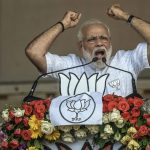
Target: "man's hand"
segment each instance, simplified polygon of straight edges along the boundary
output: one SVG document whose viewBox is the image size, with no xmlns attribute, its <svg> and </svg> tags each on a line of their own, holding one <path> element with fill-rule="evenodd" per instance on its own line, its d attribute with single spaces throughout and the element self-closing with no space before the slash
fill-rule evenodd
<svg viewBox="0 0 150 150">
<path fill-rule="evenodd" d="M 122 9 L 119 4 L 116 4 L 112 5 L 109 9 L 108 7 L 107 14 L 107 15 L 115 19 L 119 20 L 123 20 L 127 21 L 129 17 L 129 14 Z"/>
<path fill-rule="evenodd" d="M 66 13 L 64 17 L 61 22 L 64 24 L 64 28 L 66 29 L 76 26 L 80 20 L 81 16 L 81 13 L 73 12 L 74 11 L 70 11 L 66 12 Z"/>
</svg>

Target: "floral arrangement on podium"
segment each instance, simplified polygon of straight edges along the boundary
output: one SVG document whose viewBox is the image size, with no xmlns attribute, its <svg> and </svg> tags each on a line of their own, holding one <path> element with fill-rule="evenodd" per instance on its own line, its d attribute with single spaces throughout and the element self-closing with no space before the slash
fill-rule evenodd
<svg viewBox="0 0 150 150">
<path fill-rule="evenodd" d="M 44 150 L 44 147 L 42 143 L 42 138 L 52 142 L 59 140 L 66 142 L 73 142 L 77 139 L 85 138 L 90 135 L 93 135 L 93 142 L 99 145 L 101 149 L 109 143 L 121 142 L 123 146 L 130 150 L 134 150 L 143 149 L 150 150 L 150 115 L 143 108 L 144 101 L 142 99 L 135 97 L 126 99 L 120 96 L 112 95 L 107 95 L 103 97 L 103 125 L 86 125 L 78 126 L 80 125 L 68 126 L 64 126 L 54 127 L 49 119 L 48 110 L 49 109 L 51 100 L 50 99 L 44 100 L 35 100 L 30 102 L 26 102 L 21 105 L 21 107 L 15 108 L 10 106 L 6 108 L 2 111 L 2 117 L 3 121 L 0 128 L 0 149 L 5 150 L 17 149 L 18 150 Z"/>
</svg>

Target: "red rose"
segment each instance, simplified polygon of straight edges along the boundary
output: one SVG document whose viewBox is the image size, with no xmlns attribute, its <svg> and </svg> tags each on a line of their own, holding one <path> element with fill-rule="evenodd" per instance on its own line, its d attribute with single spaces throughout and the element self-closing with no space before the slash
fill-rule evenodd
<svg viewBox="0 0 150 150">
<path fill-rule="evenodd" d="M 111 102 L 108 102 L 108 110 L 111 111 L 115 108 L 117 107 L 117 102 L 113 101 L 109 101 Z"/>
<path fill-rule="evenodd" d="M 22 121 L 22 117 L 15 117 L 15 123 L 18 124 Z"/>
<path fill-rule="evenodd" d="M 104 101 L 103 104 L 103 112 L 105 112 L 103 113 L 108 112 L 108 107 L 106 106 L 108 106 L 107 102 Z"/>
<path fill-rule="evenodd" d="M 36 117 L 38 120 L 42 120 L 44 117 L 44 113 L 40 113 L 34 112 L 33 113 Z"/>
<path fill-rule="evenodd" d="M 150 114 L 143 114 L 144 119 L 150 118 Z"/>
<path fill-rule="evenodd" d="M 6 130 L 11 131 L 13 129 L 13 125 L 11 124 L 7 124 L 6 126 Z"/>
<path fill-rule="evenodd" d="M 21 135 L 21 129 L 17 129 L 14 131 L 14 135 L 18 137 Z"/>
<path fill-rule="evenodd" d="M 1 145 L 0 146 L 5 149 L 8 149 L 8 142 L 6 141 L 2 141 Z"/>
<path fill-rule="evenodd" d="M 122 111 L 123 112 L 124 112 L 128 111 L 130 107 L 128 103 L 126 102 L 128 101 L 123 100 L 121 101 L 119 101 L 118 105 L 118 109 Z"/>
<path fill-rule="evenodd" d="M 36 100 L 30 103 L 30 104 L 34 106 L 35 108 L 35 105 L 43 105 L 44 104 L 43 100 Z"/>
<path fill-rule="evenodd" d="M 26 126 L 27 128 L 29 120 L 26 116 L 24 119 L 23 117 L 23 122 L 24 126 Z"/>
<path fill-rule="evenodd" d="M 134 126 L 138 131 L 140 126 L 137 124 L 137 123 L 135 124 L 134 125 Z"/>
<path fill-rule="evenodd" d="M 146 125 L 142 125 L 142 127 L 141 125 L 138 131 L 138 132 L 140 136 L 144 136 L 148 134 L 148 129 Z"/>
<path fill-rule="evenodd" d="M 114 102 L 115 100 L 118 104 L 119 102 L 122 98 L 123 97 L 120 97 L 116 98 L 118 97 L 114 98 Z"/>
<path fill-rule="evenodd" d="M 25 104 L 22 105 L 22 106 L 25 111 L 25 115 L 29 116 L 29 114 L 30 116 L 33 110 L 32 106 Z"/>
<path fill-rule="evenodd" d="M 147 125 L 150 126 L 150 118 L 147 118 L 146 121 Z"/>
<path fill-rule="evenodd" d="M 103 97 L 103 101 L 113 101 L 114 97 L 114 95 L 108 94 Z"/>
<path fill-rule="evenodd" d="M 135 107 L 131 110 L 132 117 L 136 117 L 140 116 L 140 112 L 139 108 Z"/>
<path fill-rule="evenodd" d="M 129 98 L 127 101 L 130 106 L 133 106 L 134 104 L 134 99 L 133 98 Z"/>
<path fill-rule="evenodd" d="M 36 102 L 35 100 L 33 101 L 32 102 L 31 100 L 30 105 L 34 106 Z"/>
<path fill-rule="evenodd" d="M 22 138 L 26 141 L 32 140 L 31 139 L 31 131 L 29 130 L 22 130 L 21 132 Z"/>
<path fill-rule="evenodd" d="M 15 149 L 19 147 L 19 142 L 17 140 L 13 139 L 14 140 L 10 141 L 10 148 L 11 146 L 14 150 Z"/>
<path fill-rule="evenodd" d="M 46 109 L 49 109 L 51 102 L 51 101 L 52 100 L 48 99 L 43 101 L 46 106 Z"/>
<path fill-rule="evenodd" d="M 9 116 L 12 120 L 14 117 L 14 113 L 11 109 L 11 111 L 9 111 Z"/>
<path fill-rule="evenodd" d="M 130 117 L 130 113 L 128 112 L 124 112 L 120 115 L 127 121 L 128 121 Z"/>
<path fill-rule="evenodd" d="M 118 102 L 123 101 L 127 101 L 126 98 L 120 96 L 116 99 L 119 99 L 117 100 Z"/>
<path fill-rule="evenodd" d="M 137 122 L 137 118 L 133 117 L 131 117 L 130 116 L 129 121 L 131 124 L 135 124 Z"/>
<path fill-rule="evenodd" d="M 38 101 L 34 101 L 34 106 L 37 105 L 43 105 L 43 100 L 36 100 Z"/>
<path fill-rule="evenodd" d="M 144 103 L 145 102 L 141 99 L 136 97 L 134 99 L 134 106 L 140 108 Z"/>
<path fill-rule="evenodd" d="M 140 139 L 140 137 L 138 133 L 137 133 L 133 135 L 134 139 Z"/>
<path fill-rule="evenodd" d="M 45 113 L 46 111 L 45 105 L 41 104 L 39 105 L 35 105 L 34 107 L 36 112 L 42 114 L 40 113 Z"/>
</svg>

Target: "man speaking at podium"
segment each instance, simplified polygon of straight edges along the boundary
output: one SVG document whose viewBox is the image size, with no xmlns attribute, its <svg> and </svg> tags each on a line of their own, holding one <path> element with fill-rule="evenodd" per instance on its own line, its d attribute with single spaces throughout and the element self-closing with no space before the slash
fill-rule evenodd
<svg viewBox="0 0 150 150">
<path fill-rule="evenodd" d="M 69 70 L 64 71 L 62 72 L 68 76 L 70 71 L 75 74 L 79 77 L 85 72 L 89 78 L 93 73 L 98 73 L 99 77 L 107 73 L 109 74 L 106 84 L 105 94 L 113 94 L 120 95 L 125 97 L 133 93 L 133 91 L 130 72 L 136 81 L 140 72 L 145 68 L 149 68 L 150 56 L 150 24 L 143 20 L 137 17 L 130 14 L 122 9 L 119 4 L 113 4 L 107 11 L 108 16 L 117 20 L 120 20 L 125 22 L 138 32 L 140 36 L 144 37 L 145 43 L 139 43 L 135 49 L 127 51 L 123 50 L 118 50 L 114 56 L 112 56 L 112 49 L 111 36 L 110 31 L 107 25 L 102 22 L 98 20 L 93 19 L 89 20 L 82 24 L 80 28 L 77 36 L 79 41 L 80 49 L 83 54 L 83 58 L 78 57 L 74 54 L 70 54 L 66 56 L 59 56 L 55 54 L 51 54 L 48 50 L 59 35 L 66 30 L 75 27 L 79 22 L 82 14 L 72 11 L 67 11 L 62 20 L 51 27 L 38 36 L 32 41 L 29 44 L 26 49 L 26 54 L 33 64 L 37 67 L 40 72 L 45 73 L 72 67 L 90 62 L 96 56 L 98 60 L 89 65 Z M 119 68 L 128 72 L 126 72 L 108 67 L 106 64 Z M 50 75 L 55 78 L 58 78 L 58 74 L 57 73 Z"/>
<path fill-rule="evenodd" d="M 149 67 L 150 55 L 150 24 L 146 22 L 139 18 L 129 14 L 122 9 L 118 4 L 115 4 L 110 7 L 107 12 L 108 16 L 117 20 L 121 20 L 126 22 L 131 25 L 131 28 L 135 29 L 139 34 L 139 35 L 143 37 L 146 42 L 144 43 L 139 43 L 135 49 L 130 51 L 126 51 L 122 50 L 117 52 L 115 56 L 111 56 L 112 52 L 111 35 L 108 27 L 103 23 L 97 20 L 90 20 L 82 24 L 78 33 L 78 37 L 80 48 L 83 54 L 83 58 L 79 58 L 79 57 L 73 54 L 66 56 L 60 56 L 49 53 L 48 50 L 59 35 L 66 30 L 74 27 L 78 24 L 81 17 L 80 13 L 69 11 L 65 14 L 62 20 L 54 25 L 34 39 L 26 48 L 26 54 L 32 62 L 38 69 L 42 73 L 55 71 L 61 69 L 83 64 L 92 60 L 93 57 L 98 57 L 98 61 L 92 64 L 87 66 L 74 69 L 63 72 L 63 73 L 67 74 L 70 72 L 72 72 L 79 76 L 85 71 L 88 77 L 94 73 L 99 73 L 99 76 L 108 73 L 112 74 L 108 78 L 106 87 L 105 94 L 112 93 L 123 96 L 127 96 L 133 92 L 132 89 L 131 76 L 127 73 L 106 67 L 102 60 L 105 56 L 107 64 L 131 72 L 136 80 L 140 72 L 145 68 Z M 52 74 L 53 78 L 58 78 L 58 74 Z"/>
</svg>

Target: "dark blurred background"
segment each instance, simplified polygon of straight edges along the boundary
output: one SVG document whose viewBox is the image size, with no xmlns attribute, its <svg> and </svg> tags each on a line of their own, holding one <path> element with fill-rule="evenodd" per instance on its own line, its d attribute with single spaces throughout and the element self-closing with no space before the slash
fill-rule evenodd
<svg viewBox="0 0 150 150">
<path fill-rule="evenodd" d="M 68 10 L 72 10 L 77 11 L 82 13 L 80 24 L 86 20 L 92 18 L 97 18 L 106 23 L 110 28 L 112 35 L 112 40 L 114 52 L 118 49 L 132 49 L 136 47 L 137 43 L 144 41 L 132 28 L 130 25 L 125 22 L 113 20 L 106 15 L 106 11 L 108 7 L 115 3 L 119 3 L 123 9 L 134 15 L 139 17 L 145 20 L 150 21 L 150 13 L 149 9 L 150 5 L 150 1 L 148 0 L 90 0 L 0 0 L 0 110 L 7 104 L 18 105 L 22 100 L 24 96 L 26 96 L 30 89 L 33 82 L 39 74 L 37 70 L 31 63 L 27 58 L 24 50 L 27 44 L 37 35 L 54 24 L 61 20 L 64 14 Z M 65 55 L 69 53 L 76 53 L 80 55 L 77 45 L 77 39 L 76 35 L 79 28 L 79 24 L 77 27 L 67 30 L 62 33 L 54 44 L 51 48 L 51 53 L 56 53 L 61 55 Z M 36 96 L 44 97 L 55 96 L 59 93 L 58 89 L 58 85 L 55 80 L 47 79 L 41 79 L 36 91 Z M 150 70 L 146 70 L 141 73 L 138 82 L 138 91 L 146 98 L 150 97 Z"/>
</svg>

